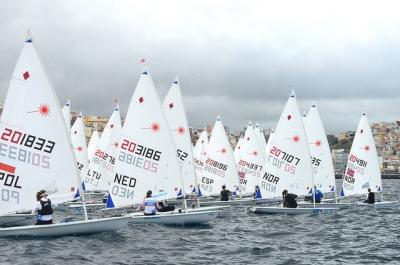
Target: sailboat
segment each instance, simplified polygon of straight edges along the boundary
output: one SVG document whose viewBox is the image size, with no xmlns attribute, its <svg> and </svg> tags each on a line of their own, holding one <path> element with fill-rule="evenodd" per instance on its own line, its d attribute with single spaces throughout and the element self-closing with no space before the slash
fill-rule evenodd
<svg viewBox="0 0 400 265">
<path fill-rule="evenodd" d="M 239 154 L 241 147 L 243 143 L 243 135 L 240 135 L 239 139 L 236 145 L 233 154 L 234 152 L 234 158 L 236 162 L 236 164 L 239 158 Z"/>
<path fill-rule="evenodd" d="M 303 115 L 303 121 L 310 148 L 311 160 L 315 184 L 316 187 L 325 194 L 328 193 L 333 192 L 335 196 L 335 203 L 325 203 L 326 201 L 319 203 L 317 207 L 345 207 L 349 206 L 349 203 L 340 203 L 337 201 L 336 190 L 335 177 L 333 165 L 333 161 L 329 145 L 321 119 L 315 103 L 313 103 L 309 110 L 307 115 Z M 298 204 L 302 207 L 313 207 L 313 203 L 301 202 Z"/>
<path fill-rule="evenodd" d="M 71 128 L 71 115 L 70 100 L 67 100 L 67 101 L 63 107 L 62 109 L 62 113 L 67 127 L 69 131 Z"/>
<path fill-rule="evenodd" d="M 71 139 L 72 145 L 77 163 L 77 167 L 81 177 L 81 181 L 83 181 L 85 175 L 88 168 L 88 158 L 86 141 L 83 121 L 82 118 L 82 113 L 80 113 L 76 119 L 71 129 Z"/>
<path fill-rule="evenodd" d="M 155 196 L 160 195 L 158 199 L 163 200 L 176 198 L 181 191 L 184 198 L 185 191 L 182 177 L 176 154 L 176 150 L 158 93 L 149 72 L 147 67 L 141 75 L 130 103 L 119 143 L 118 161 L 115 166 L 115 174 L 108 189 L 107 208 L 117 208 L 141 204 L 147 190 L 151 190 Z M 161 214 L 154 216 L 148 216 L 133 214 L 131 222 L 147 222 L 185 224 L 199 223 L 211 221 L 218 216 L 219 211 L 206 211 L 208 212 Z"/>
<path fill-rule="evenodd" d="M 222 122 L 220 116 L 218 116 L 215 123 L 206 152 L 206 156 L 200 182 L 200 187 L 204 196 L 214 197 L 219 199 L 221 189 L 223 185 L 234 194 L 236 195 L 236 199 L 233 195 L 232 200 L 226 201 L 214 200 L 202 201 L 201 205 L 228 205 L 237 206 L 250 204 L 254 202 L 254 198 L 249 198 L 241 199 L 241 192 L 239 182 L 239 177 L 233 152 Z"/>
<path fill-rule="evenodd" d="M 201 192 L 197 180 L 195 171 L 193 153 L 188 124 L 182 97 L 180 85 L 178 78 L 176 78 L 170 88 L 164 100 L 163 105 L 164 111 L 174 143 L 177 149 L 177 157 L 185 186 L 185 194 L 196 194 L 197 197 Z M 188 212 L 201 211 L 218 210 L 222 211 L 230 206 L 199 207 L 201 206 L 200 199 L 197 199 L 197 204 L 192 205 L 197 207 L 188 208 Z"/>
<path fill-rule="evenodd" d="M 197 193 L 197 181 L 193 160 L 193 152 L 190 137 L 190 133 L 182 97 L 180 85 L 178 78 L 176 77 L 165 98 L 163 104 L 164 111 L 176 149 L 178 160 L 184 182 L 186 184 L 185 189 L 185 194 Z"/>
<path fill-rule="evenodd" d="M 265 173 L 259 184 L 261 198 L 277 198 L 281 196 L 283 190 L 288 190 L 289 193 L 293 193 L 299 196 L 304 195 L 308 195 L 310 190 L 314 185 L 314 180 L 312 172 L 311 156 L 309 150 L 309 146 L 302 120 L 294 92 L 293 90 L 282 113 L 275 131 L 272 138 L 269 139 L 268 143 L 267 158 L 265 166 Z M 299 214 L 308 213 L 325 213 L 334 211 L 337 208 L 317 208 L 314 204 L 314 208 L 294 208 L 272 207 L 252 207 L 250 211 L 256 213 L 265 213 L 269 214 L 274 213 Z"/>
<path fill-rule="evenodd" d="M 88 160 L 90 161 L 92 160 L 96 150 L 98 144 L 100 140 L 100 137 L 96 127 L 94 127 L 92 133 L 91 137 L 89 141 L 87 150 L 88 156 Z"/>
<path fill-rule="evenodd" d="M 71 129 L 71 137 L 72 145 L 77 163 L 77 166 L 81 177 L 81 181 L 84 189 L 83 189 L 85 193 L 88 197 L 93 195 L 93 193 L 89 193 L 85 185 L 85 180 L 88 174 L 90 174 L 88 155 L 88 149 L 86 143 L 86 139 L 82 113 L 80 113 L 77 117 Z M 83 206 L 81 201 L 75 201 L 69 203 L 71 207 L 76 207 Z M 86 202 L 86 206 L 103 206 L 103 203 L 98 204 L 98 203 L 94 204 L 92 199 Z"/>
<path fill-rule="evenodd" d="M 65 121 L 57 97 L 36 51 L 32 38 L 28 36 L 16 66 L 10 83 L 0 124 L 0 142 L 3 151 L 0 162 L 0 173 L 5 177 L 1 179 L 0 186 L 3 196 L 0 202 L 0 213 L 2 217 L 14 212 L 31 209 L 36 201 L 35 196 L 37 191 L 45 189 L 54 204 L 70 201 L 79 197 L 80 178 L 77 168 L 70 137 L 70 131 L 66 130 Z M 71 234 L 92 233 L 119 229 L 128 222 L 128 217 L 122 217 L 88 220 L 85 213 L 85 220 L 72 222 L 38 226 L 32 225 L 0 229 L 0 237 L 25 235 L 34 236 L 55 236 Z"/>
<path fill-rule="evenodd" d="M 254 128 L 255 133 L 259 144 L 262 150 L 264 156 L 266 157 L 266 142 L 265 137 L 263 131 L 259 125 L 257 122 Z"/>
<path fill-rule="evenodd" d="M 334 192 L 336 191 L 335 176 L 334 172 L 333 161 L 330 149 L 325 130 L 315 103 L 313 103 L 307 114 L 303 119 L 305 129 L 309 145 L 312 163 L 313 172 L 314 176 L 314 180 L 316 187 L 324 193 Z"/>
<path fill-rule="evenodd" d="M 251 121 L 249 121 L 245 134 L 241 143 L 239 151 L 238 151 L 236 163 L 239 176 L 239 183 L 241 187 L 242 193 L 247 194 L 253 194 L 255 191 L 255 186 L 258 185 L 260 179 L 264 174 L 264 168 L 265 160 L 264 151 L 261 147 L 258 140 Z"/>
<path fill-rule="evenodd" d="M 223 185 L 225 185 L 228 190 L 235 191 L 239 189 L 239 179 L 233 154 L 233 151 L 228 139 L 222 122 L 220 116 L 218 116 L 215 123 L 210 139 L 206 153 L 206 157 L 203 169 L 202 179 L 201 180 L 200 185 L 203 195 L 207 196 L 214 195 L 219 195 Z"/>
<path fill-rule="evenodd" d="M 115 105 L 112 113 L 104 128 L 103 132 L 94 150 L 94 152 L 89 164 L 89 168 L 84 179 L 85 190 L 90 191 L 107 191 L 111 182 L 115 175 L 115 170 L 118 159 L 120 144 L 120 140 L 122 132 L 122 127 L 120 111 L 118 105 Z"/>
<path fill-rule="evenodd" d="M 376 202 L 375 205 L 382 206 L 391 206 L 399 203 L 396 201 L 383 201 L 382 181 L 377 152 L 373 136 L 366 113 L 363 113 L 357 128 L 348 159 L 346 170 L 344 175 L 342 189 L 340 194 L 342 197 L 366 194 L 368 193 L 368 188 L 370 188 L 372 192 L 380 192 L 382 197 L 380 202 Z M 363 205 L 371 205 L 369 204 L 360 204 Z"/>
<path fill-rule="evenodd" d="M 193 156 L 197 181 L 197 183 L 200 183 L 201 181 L 203 171 L 203 167 L 205 162 L 206 156 L 206 152 L 208 145 L 208 135 L 207 130 L 205 127 L 197 141 L 195 146 L 193 150 Z M 199 185 L 198 186 L 197 190 L 198 192 L 198 196 L 201 197 L 202 195 Z"/>
</svg>

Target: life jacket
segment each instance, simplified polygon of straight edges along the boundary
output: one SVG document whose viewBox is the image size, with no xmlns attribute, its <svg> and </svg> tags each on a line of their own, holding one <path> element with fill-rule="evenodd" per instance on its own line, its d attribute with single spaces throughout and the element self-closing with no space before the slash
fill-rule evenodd
<svg viewBox="0 0 400 265">
<path fill-rule="evenodd" d="M 41 205 L 41 209 L 38 210 L 38 214 L 41 215 L 49 215 L 53 214 L 53 210 L 51 205 L 51 201 L 49 199 L 46 201 L 41 200 L 39 201 Z"/>
<path fill-rule="evenodd" d="M 291 208 L 297 208 L 297 200 L 296 202 L 297 195 L 289 193 L 289 194 L 286 195 L 286 207 Z"/>
<path fill-rule="evenodd" d="M 227 189 L 221 191 L 221 201 L 228 201 L 229 199 L 229 190 L 225 190 Z"/>
<path fill-rule="evenodd" d="M 153 199 L 149 198 L 146 198 L 144 201 L 144 214 L 148 215 L 152 215 L 156 213 L 156 203 Z"/>
<path fill-rule="evenodd" d="M 374 202 L 375 204 L 375 197 L 373 192 L 369 192 L 368 194 L 367 203 L 373 204 Z"/>
<path fill-rule="evenodd" d="M 257 199 L 261 199 L 262 197 L 261 192 L 259 188 L 256 188 L 254 195 L 254 198 Z"/>
<path fill-rule="evenodd" d="M 319 190 L 317 189 L 315 192 L 315 202 L 320 203 L 322 198 L 323 198 L 323 193 Z"/>
</svg>

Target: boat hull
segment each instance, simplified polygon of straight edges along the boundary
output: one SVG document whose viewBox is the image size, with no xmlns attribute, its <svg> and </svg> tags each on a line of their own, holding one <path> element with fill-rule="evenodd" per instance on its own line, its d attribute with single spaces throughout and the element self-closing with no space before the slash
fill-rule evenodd
<svg viewBox="0 0 400 265">
<path fill-rule="evenodd" d="M 32 214 L 23 214 L 16 213 L 12 214 L 9 214 L 0 216 L 0 227 L 8 227 L 23 226 L 32 225 L 35 221 L 35 219 L 36 215 Z"/>
<path fill-rule="evenodd" d="M 260 204 L 272 202 L 276 202 L 276 200 L 272 199 L 264 199 L 256 200 L 252 198 L 247 198 L 249 199 L 240 199 L 225 201 L 202 201 L 199 203 L 203 206 L 217 206 L 230 205 L 234 207 L 243 206 L 249 206 L 255 204 Z"/>
<path fill-rule="evenodd" d="M 350 207 L 354 204 L 348 203 L 336 203 L 332 202 L 334 203 L 317 203 L 314 205 L 318 208 L 343 208 Z M 298 203 L 298 207 L 305 208 L 312 208 L 314 207 L 313 203 L 299 202 Z"/>
<path fill-rule="evenodd" d="M 104 207 L 107 205 L 104 203 L 86 203 L 85 206 L 88 207 Z M 79 204 L 71 204 L 67 207 L 72 208 L 82 208 L 83 206 L 83 204 L 81 203 Z"/>
<path fill-rule="evenodd" d="M 361 206 L 366 206 L 383 207 L 395 207 L 399 205 L 399 201 L 384 201 L 382 202 L 375 202 L 374 204 L 362 203 L 358 203 L 354 205 Z"/>
<path fill-rule="evenodd" d="M 85 221 L 76 221 L 72 222 L 60 223 L 48 225 L 33 225 L 17 227 L 5 228 L 0 229 L 0 237 L 21 236 L 44 237 L 62 236 L 69 235 L 89 234 L 98 233 L 117 230 L 125 226 L 131 218 L 128 216 L 121 217 L 113 217 L 109 218 L 93 219 Z"/>
<path fill-rule="evenodd" d="M 130 223 L 152 223 L 168 225 L 175 225 L 179 226 L 192 225 L 196 225 L 206 223 L 211 221 L 218 217 L 220 211 L 204 211 L 200 212 L 176 213 L 162 213 L 154 215 L 145 215 L 142 213 L 136 213 L 130 214 L 131 218 Z"/>
<path fill-rule="evenodd" d="M 218 217 L 220 217 L 224 216 L 224 215 L 229 208 L 231 208 L 231 206 L 229 205 L 225 205 L 221 206 L 210 206 L 194 208 L 188 208 L 188 212 L 196 212 L 213 211 L 219 211 Z"/>
<path fill-rule="evenodd" d="M 331 213 L 336 211 L 340 209 L 338 208 L 294 208 L 274 207 L 252 207 L 248 210 L 256 214 L 287 214 L 291 215 L 306 214 L 320 214 Z"/>
</svg>

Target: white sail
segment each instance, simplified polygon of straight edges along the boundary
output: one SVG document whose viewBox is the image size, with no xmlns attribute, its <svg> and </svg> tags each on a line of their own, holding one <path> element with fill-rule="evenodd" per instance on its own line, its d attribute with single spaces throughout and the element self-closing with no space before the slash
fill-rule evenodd
<svg viewBox="0 0 400 265">
<path fill-rule="evenodd" d="M 82 182 L 86 174 L 86 172 L 88 168 L 88 160 L 87 147 L 85 133 L 84 126 L 82 118 L 82 114 L 80 113 L 76 119 L 71 129 L 71 138 L 72 146 L 74 150 L 75 157 L 77 162 L 77 166 L 80 173 L 81 178 Z"/>
<path fill-rule="evenodd" d="M 307 115 L 303 119 L 305 129 L 309 144 L 312 164 L 315 184 L 322 192 L 335 192 L 335 177 L 333 165 L 333 161 L 330 149 L 325 130 L 322 123 L 320 116 L 315 103 L 311 107 Z"/>
<path fill-rule="evenodd" d="M 79 174 L 76 167 L 76 163 L 71 145 L 70 132 L 66 130 L 65 121 L 57 98 L 54 90 L 41 63 L 31 38 L 28 38 L 19 58 L 10 83 L 1 119 L 0 130 L 0 184 L 2 199 L 0 201 L 0 213 L 12 212 L 19 210 L 31 209 L 36 201 L 35 195 L 38 190 L 45 189 L 51 197 L 53 202 L 57 203 L 72 200 L 78 192 L 79 182 Z"/>
<path fill-rule="evenodd" d="M 146 69 L 142 74 L 139 80 L 131 100 L 123 128 L 118 157 L 118 163 L 116 164 L 115 175 L 109 189 L 109 196 L 107 202 L 107 207 L 118 207 L 137 203 L 141 202 L 147 190 L 152 190 L 154 194 L 163 191 L 167 194 L 165 197 L 175 198 L 181 187 L 181 174 L 176 155 L 176 151 L 162 107 L 159 95 L 147 69 Z"/>
<path fill-rule="evenodd" d="M 239 139 L 235 147 L 234 152 L 234 158 L 236 163 L 237 163 L 239 155 L 240 150 L 243 142 L 243 135 L 240 135 Z"/>
<path fill-rule="evenodd" d="M 280 197 L 283 190 L 287 189 L 290 193 L 294 193 L 298 195 L 307 195 L 313 183 L 313 178 L 311 165 L 311 161 L 308 143 L 304 127 L 294 92 L 293 91 L 282 113 L 275 131 L 272 138 L 269 139 L 268 144 L 266 164 L 265 168 L 266 172 L 262 178 L 260 184 L 261 194 L 263 198 L 267 198 Z"/>
<path fill-rule="evenodd" d="M 206 128 L 202 131 L 202 132 L 198 140 L 197 141 L 193 151 L 193 154 L 195 166 L 195 170 L 197 179 L 197 183 L 200 183 L 201 181 L 203 171 L 203 167 L 205 162 L 207 152 L 208 142 L 208 136 Z M 202 187 L 198 187 L 198 194 L 202 196 L 201 188 Z"/>
<path fill-rule="evenodd" d="M 119 106 L 117 104 L 112 113 L 94 150 L 92 158 L 89 165 L 89 169 L 86 173 L 84 180 L 85 189 L 91 191 L 106 191 L 115 175 L 115 169 L 118 158 L 122 128 Z"/>
<path fill-rule="evenodd" d="M 264 134 L 261 128 L 257 122 L 254 128 L 255 134 L 259 144 L 262 150 L 263 155 L 266 157 L 266 142 Z"/>
<path fill-rule="evenodd" d="M 377 152 L 373 136 L 366 113 L 363 113 L 356 132 L 351 148 L 343 181 L 343 186 L 341 196 L 345 196 L 363 194 L 367 193 L 369 188 L 374 192 L 378 192 L 382 190 L 381 174 L 379 164 Z"/>
<path fill-rule="evenodd" d="M 260 179 L 264 174 L 265 157 L 262 149 L 257 139 L 256 134 L 252 125 L 251 121 L 249 121 L 247 128 L 240 147 L 236 161 L 237 169 L 239 176 L 239 182 L 242 192 L 249 193 L 253 193 L 255 190 L 255 186 L 259 184 Z"/>
<path fill-rule="evenodd" d="M 203 172 L 200 184 L 200 188 L 204 196 L 205 195 L 216 195 L 220 193 L 222 185 L 226 185 L 227 189 L 231 191 L 237 191 L 239 187 L 239 180 L 232 149 L 220 118 L 221 117 L 217 117 L 210 139 L 206 153 L 207 153 L 203 168 Z"/>
<path fill-rule="evenodd" d="M 181 170 L 185 185 L 185 192 L 188 193 L 196 192 L 196 183 L 197 183 L 194 164 L 192 147 L 189 128 L 186 115 L 182 97 L 181 90 L 178 78 L 176 78 L 169 90 L 163 102 L 164 111 L 169 127 L 172 136 L 177 150 L 177 157 Z"/>
<path fill-rule="evenodd" d="M 96 150 L 98 144 L 100 140 L 100 137 L 96 127 L 94 127 L 91 137 L 88 144 L 88 160 L 91 161 L 93 157 Z"/>
<path fill-rule="evenodd" d="M 63 107 L 62 109 L 62 113 L 67 127 L 69 131 L 71 128 L 71 115 L 70 100 L 67 100 L 67 101 Z"/>
<path fill-rule="evenodd" d="M 266 143 L 267 145 L 266 141 L 263 129 L 261 127 L 259 128 L 260 132 L 260 135 L 262 146 L 266 147 Z"/>
<path fill-rule="evenodd" d="M 268 141 L 267 140 L 265 148 L 266 160 L 268 157 L 269 147 L 273 139 L 273 136 L 275 131 L 272 129 L 269 136 Z"/>
</svg>

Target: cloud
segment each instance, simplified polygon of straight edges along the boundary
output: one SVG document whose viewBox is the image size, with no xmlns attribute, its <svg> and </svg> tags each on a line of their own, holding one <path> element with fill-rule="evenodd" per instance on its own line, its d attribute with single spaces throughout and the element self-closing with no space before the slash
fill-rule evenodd
<svg viewBox="0 0 400 265">
<path fill-rule="evenodd" d="M 377 121 L 395 120 L 397 116 L 396 106 L 400 103 L 399 76 L 400 63 L 399 42 L 400 19 L 398 12 L 400 5 L 397 1 L 376 2 L 372 1 L 205 1 L 198 2 L 178 1 L 59 1 L 55 0 L 31 1 L 16 0 L 0 2 L 0 29 L 2 40 L 0 47 L 0 101 L 4 100 L 10 77 L 23 44 L 26 29 L 32 29 L 38 49 L 62 104 L 69 97 L 74 110 L 89 114 L 110 115 L 113 99 L 119 99 L 122 113 L 126 113 L 128 104 L 141 71 L 140 58 L 146 58 L 158 89 L 163 96 L 176 75 L 180 77 L 190 125 L 198 127 L 214 123 L 217 112 L 221 114 L 225 124 L 235 129 L 243 128 L 249 120 L 260 121 L 264 128 L 274 127 L 284 106 L 291 89 L 295 89 L 302 107 L 307 109 L 312 100 L 316 100 L 328 132 L 337 132 L 355 128 L 358 122 L 361 105 L 365 106 L 372 120 Z"/>
</svg>

